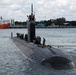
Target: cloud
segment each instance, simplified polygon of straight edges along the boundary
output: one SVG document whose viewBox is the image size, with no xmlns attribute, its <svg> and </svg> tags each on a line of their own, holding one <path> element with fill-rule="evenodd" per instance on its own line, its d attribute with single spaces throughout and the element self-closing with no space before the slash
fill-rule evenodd
<svg viewBox="0 0 76 75">
<path fill-rule="evenodd" d="M 34 11 L 36 16 L 36 20 L 43 20 L 56 18 L 60 17 L 64 17 L 68 20 L 76 20 L 76 16 L 75 18 L 76 14 L 76 0 L 39 0 L 41 1 L 37 0 L 1 0 L 0 3 L 0 16 L 3 16 L 5 18 L 14 18 L 12 19 L 23 21 L 23 20 L 26 21 L 27 19 L 27 15 L 29 15 L 31 11 L 30 8 L 31 10 L 30 6 L 31 8 L 31 3 L 35 4 L 34 5 Z"/>
</svg>

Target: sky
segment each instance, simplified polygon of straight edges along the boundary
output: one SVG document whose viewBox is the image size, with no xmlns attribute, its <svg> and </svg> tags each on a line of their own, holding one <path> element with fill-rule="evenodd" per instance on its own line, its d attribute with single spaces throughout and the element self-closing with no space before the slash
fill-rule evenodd
<svg viewBox="0 0 76 75">
<path fill-rule="evenodd" d="M 33 3 L 34 9 L 34 11 L 35 17 L 37 21 L 44 20 L 54 19 L 62 17 L 66 18 L 66 20 L 76 20 L 76 0 L 0 0 L 0 16 L 1 16 L 5 19 L 14 19 L 16 21 L 26 21 L 27 19 L 27 15 L 30 15 L 31 11 L 31 3 Z"/>
</svg>

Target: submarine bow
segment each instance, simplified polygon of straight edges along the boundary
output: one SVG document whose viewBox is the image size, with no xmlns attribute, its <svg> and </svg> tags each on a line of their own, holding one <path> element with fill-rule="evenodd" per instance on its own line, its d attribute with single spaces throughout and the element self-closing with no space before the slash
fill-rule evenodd
<svg viewBox="0 0 76 75">
<path fill-rule="evenodd" d="M 42 60 L 41 64 L 46 66 L 49 66 L 55 69 L 72 69 L 74 67 L 74 63 L 70 60 L 64 57 L 58 56 L 53 56 L 53 57 L 45 59 Z M 48 65 L 48 64 L 49 64 L 50 65 Z"/>
</svg>

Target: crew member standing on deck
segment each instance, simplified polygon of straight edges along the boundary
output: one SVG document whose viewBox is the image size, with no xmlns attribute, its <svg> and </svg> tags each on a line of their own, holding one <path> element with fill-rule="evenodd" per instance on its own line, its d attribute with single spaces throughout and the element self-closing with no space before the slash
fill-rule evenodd
<svg viewBox="0 0 76 75">
<path fill-rule="evenodd" d="M 43 48 L 45 45 L 45 41 L 46 41 L 44 37 L 43 39 Z"/>
<path fill-rule="evenodd" d="M 36 36 L 34 36 L 33 43 L 36 44 Z"/>
</svg>

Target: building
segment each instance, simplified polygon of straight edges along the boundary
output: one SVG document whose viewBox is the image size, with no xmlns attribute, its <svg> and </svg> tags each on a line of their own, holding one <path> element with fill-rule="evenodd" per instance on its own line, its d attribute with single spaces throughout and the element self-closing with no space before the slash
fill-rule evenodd
<svg viewBox="0 0 76 75">
<path fill-rule="evenodd" d="M 45 24 L 41 23 L 39 23 L 35 26 L 39 28 L 44 28 L 45 26 Z"/>
<path fill-rule="evenodd" d="M 10 26 L 15 26 L 15 24 L 14 19 L 11 19 L 10 22 Z"/>
</svg>

